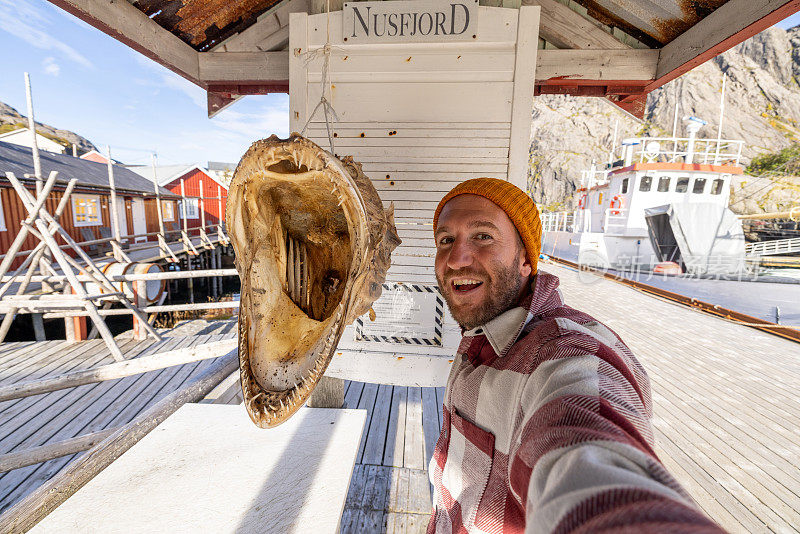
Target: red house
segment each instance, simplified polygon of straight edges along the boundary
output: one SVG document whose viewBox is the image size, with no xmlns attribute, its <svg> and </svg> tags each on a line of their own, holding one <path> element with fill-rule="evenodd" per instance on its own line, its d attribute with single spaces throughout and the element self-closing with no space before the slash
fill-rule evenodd
<svg viewBox="0 0 800 534">
<path fill-rule="evenodd" d="M 185 199 L 187 226 L 191 228 L 200 226 L 204 213 L 206 226 L 216 226 L 220 220 L 224 220 L 228 188 L 228 181 L 224 179 L 225 171 L 213 171 L 198 165 L 170 165 L 170 166 L 156 166 L 156 173 L 158 184 L 176 195 L 183 195 Z M 153 167 L 144 166 L 131 169 L 143 176 L 152 179 L 153 173 Z M 179 224 L 183 226 L 183 208 L 181 208 Z"/>
</svg>

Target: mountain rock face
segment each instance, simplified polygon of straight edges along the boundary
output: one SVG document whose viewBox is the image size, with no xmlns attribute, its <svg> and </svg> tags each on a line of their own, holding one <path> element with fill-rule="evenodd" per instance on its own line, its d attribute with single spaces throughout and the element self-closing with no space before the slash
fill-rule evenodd
<svg viewBox="0 0 800 534">
<path fill-rule="evenodd" d="M 640 121 L 603 99 L 547 95 L 534 98 L 529 185 L 533 198 L 545 208 L 573 209 L 575 201 L 572 197 L 580 182 L 581 172 L 593 163 L 606 164 L 614 130 L 618 122 L 617 144 L 626 136 L 671 136 L 677 103 L 678 137 L 686 137 L 682 116 L 696 116 L 708 122 L 699 132 L 698 137 L 716 138 L 719 121 L 722 78 L 726 77 L 725 103 L 722 132 L 723 139 L 744 140 L 742 164 L 747 165 L 752 157 L 765 152 L 777 151 L 800 140 L 800 26 L 787 30 L 770 28 L 652 92 L 648 97 L 644 120 Z"/>
<path fill-rule="evenodd" d="M 98 149 L 87 139 L 71 131 L 59 129 L 36 121 L 35 125 L 37 132 L 58 142 L 68 147 L 67 153 L 71 153 L 71 145 L 76 144 L 79 154 Z M 0 129 L 5 125 L 15 126 L 26 129 L 28 125 L 26 117 L 20 114 L 17 110 L 6 104 L 0 102 Z M 8 131 L 12 128 L 4 128 L 0 131 Z"/>
</svg>

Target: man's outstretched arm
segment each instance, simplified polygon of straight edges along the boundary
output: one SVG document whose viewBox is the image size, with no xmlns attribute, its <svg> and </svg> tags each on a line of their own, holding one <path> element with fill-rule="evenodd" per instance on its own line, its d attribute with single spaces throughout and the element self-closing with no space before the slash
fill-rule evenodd
<svg viewBox="0 0 800 534">
<path fill-rule="evenodd" d="M 646 374 L 629 350 L 615 334 L 596 322 L 547 342 L 537 352 L 538 365 L 528 380 L 522 397 L 522 421 L 517 432 L 511 464 L 512 487 L 526 504 L 526 533 L 623 531 L 640 532 L 721 532 L 720 528 L 700 511 L 689 496 L 663 466 L 653 450 L 649 385 Z"/>
</svg>

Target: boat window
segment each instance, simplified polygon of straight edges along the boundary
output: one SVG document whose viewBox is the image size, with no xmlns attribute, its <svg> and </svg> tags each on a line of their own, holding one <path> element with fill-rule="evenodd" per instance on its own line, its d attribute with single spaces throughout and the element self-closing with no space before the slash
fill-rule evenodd
<svg viewBox="0 0 800 534">
<path fill-rule="evenodd" d="M 625 178 L 624 180 L 623 178 L 621 192 L 622 194 L 626 194 L 628 192 L 629 178 Z"/>
<path fill-rule="evenodd" d="M 724 181 L 723 179 L 716 179 L 712 182 L 711 193 L 713 195 L 717 195 L 721 194 Z"/>
<path fill-rule="evenodd" d="M 704 192 L 705 186 L 707 180 L 704 178 L 696 178 L 694 182 L 692 192 L 695 194 L 701 194 Z"/>
<path fill-rule="evenodd" d="M 639 191 L 644 192 L 650 191 L 651 189 L 653 177 L 649 176 L 643 176 L 640 182 Z"/>
<path fill-rule="evenodd" d="M 689 178 L 687 177 L 680 177 L 682 178 L 678 178 L 675 191 L 678 193 L 684 193 L 688 190 Z"/>
<path fill-rule="evenodd" d="M 660 192 L 667 192 L 669 191 L 670 179 L 669 177 L 660 177 L 659 180 L 657 191 Z"/>
</svg>

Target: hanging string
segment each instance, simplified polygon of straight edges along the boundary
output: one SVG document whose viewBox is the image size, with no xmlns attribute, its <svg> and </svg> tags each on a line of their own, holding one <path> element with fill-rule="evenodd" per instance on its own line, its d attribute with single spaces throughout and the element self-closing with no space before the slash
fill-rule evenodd
<svg viewBox="0 0 800 534">
<path fill-rule="evenodd" d="M 332 95 L 332 84 L 330 78 L 330 56 L 333 48 L 330 42 L 330 0 L 326 1 L 326 42 L 323 47 L 303 54 L 306 68 L 313 61 L 322 56 L 323 62 L 321 76 L 321 96 L 319 101 L 310 115 L 300 133 L 304 136 L 309 125 L 320 109 L 322 109 L 324 117 L 331 155 L 335 153 L 334 143 L 331 128 L 331 118 L 338 123 L 339 119 L 333 107 L 326 96 L 326 89 L 328 95 Z"/>
</svg>

